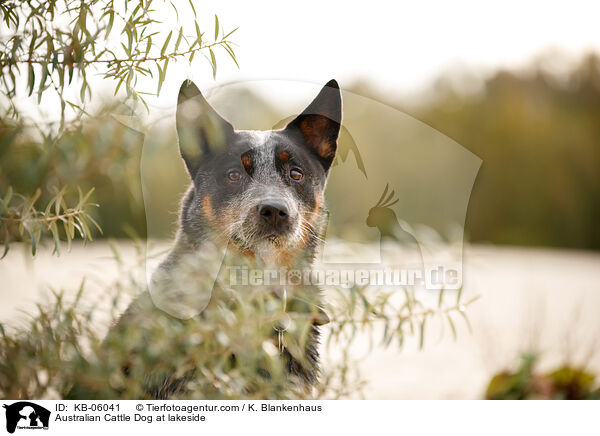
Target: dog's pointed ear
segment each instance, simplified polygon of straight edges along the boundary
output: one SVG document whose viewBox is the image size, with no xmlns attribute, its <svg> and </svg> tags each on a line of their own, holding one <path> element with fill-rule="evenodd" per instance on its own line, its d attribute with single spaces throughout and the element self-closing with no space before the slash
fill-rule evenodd
<svg viewBox="0 0 600 436">
<path fill-rule="evenodd" d="M 216 150 L 223 149 L 231 138 L 234 132 L 232 125 L 217 113 L 206 100 L 193 82 L 186 80 L 181 86 L 178 97 L 178 103 L 176 115 L 176 122 L 179 141 L 180 153 L 192 178 L 194 178 L 199 167 L 206 157 Z"/>
<path fill-rule="evenodd" d="M 337 141 L 340 130 L 342 113 L 342 108 L 341 95 L 338 83 L 334 80 L 330 80 L 322 89 L 317 96 L 303 112 L 285 127 L 285 131 L 293 131 L 300 132 L 307 147 L 316 154 L 326 171 L 328 171 L 335 157 L 337 146 Z"/>
</svg>

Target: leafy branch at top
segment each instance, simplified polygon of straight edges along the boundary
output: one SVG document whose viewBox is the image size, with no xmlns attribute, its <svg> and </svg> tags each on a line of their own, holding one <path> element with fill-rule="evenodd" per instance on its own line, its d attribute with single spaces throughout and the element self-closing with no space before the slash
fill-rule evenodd
<svg viewBox="0 0 600 436">
<path fill-rule="evenodd" d="M 191 64 L 198 52 L 207 59 L 215 77 L 217 69 L 216 49 L 221 46 L 237 65 L 231 38 L 236 29 L 226 32 L 215 15 L 214 33 L 208 36 L 201 29 L 193 2 L 178 2 L 177 8 L 170 0 L 143 0 L 136 2 L 125 0 L 23 0 L 0 1 L 0 121 L 0 152 L 0 164 L 4 165 L 17 155 L 13 150 L 21 146 L 14 139 L 30 133 L 42 155 L 40 162 L 50 161 L 53 156 L 69 155 L 64 148 L 69 141 L 62 141 L 84 119 L 91 119 L 92 88 L 96 89 L 97 82 L 92 82 L 93 75 L 112 83 L 114 94 L 120 101 L 119 107 L 136 110 L 139 102 L 149 111 L 144 96 L 160 94 L 170 63 L 181 61 Z M 37 186 L 41 191 L 31 197 L 13 194 L 14 189 L 24 194 L 34 192 L 15 187 L 15 176 L 7 178 L 8 168 L 0 169 L 0 197 L 5 197 L 0 214 L 0 242 L 4 243 L 6 253 L 10 241 L 25 239 L 31 241 L 34 254 L 43 229 L 52 233 L 58 253 L 59 224 L 63 223 L 66 241 L 70 242 L 77 231 L 84 239 L 91 239 L 91 234 L 87 228 L 90 218 L 80 206 L 63 212 L 62 193 L 47 204 L 50 193 L 46 187 L 57 183 L 45 183 L 44 179 L 61 182 L 60 177 L 52 173 L 52 165 L 32 161 L 27 167 L 29 173 L 35 173 L 40 182 Z M 43 114 L 41 120 L 32 113 L 46 95 L 55 99 L 60 120 L 50 120 Z M 100 167 L 99 163 L 76 150 L 78 167 Z M 87 180 L 71 178 L 70 183 L 84 184 Z M 54 206 L 62 211 L 51 215 L 47 212 Z M 128 148 L 119 142 L 117 149 Z"/>
<path fill-rule="evenodd" d="M 68 0 L 46 2 L 29 0 L 24 2 L 0 2 L 0 22 L 8 27 L 8 36 L 0 40 L 0 87 L 9 100 L 8 114 L 16 118 L 19 114 L 13 99 L 19 91 L 20 78 L 26 79 L 26 94 L 31 97 L 36 92 L 38 104 L 47 90 L 52 90 L 58 95 L 61 105 L 61 128 L 67 106 L 81 112 L 86 102 L 93 97 L 88 75 L 98 73 L 115 82 L 115 96 L 122 88 L 134 103 L 141 102 L 148 108 L 143 96 L 160 92 L 165 79 L 169 63 L 181 59 L 191 63 L 198 52 L 208 51 L 204 54 L 216 76 L 217 64 L 214 49 L 221 46 L 237 65 L 230 37 L 237 29 L 225 33 L 215 15 L 214 39 L 208 40 L 200 29 L 193 3 L 189 2 L 194 19 L 192 33 L 181 24 L 167 33 L 164 21 L 166 8 L 170 2 L 179 22 L 179 12 L 172 2 L 141 1 L 132 9 L 128 0 L 92 0 L 87 2 Z M 75 77 L 79 80 L 79 103 L 64 97 L 64 90 L 72 84 Z M 141 77 L 149 77 L 156 81 L 156 92 L 141 91 L 136 88 Z M 93 71 L 96 66 L 102 66 L 102 70 Z M 157 2 L 160 8 L 153 8 Z M 114 31 L 120 28 L 119 35 Z"/>
</svg>

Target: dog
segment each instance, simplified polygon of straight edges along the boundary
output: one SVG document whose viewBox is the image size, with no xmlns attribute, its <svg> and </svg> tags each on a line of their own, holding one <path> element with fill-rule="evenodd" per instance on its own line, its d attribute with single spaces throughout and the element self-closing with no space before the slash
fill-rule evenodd
<svg viewBox="0 0 600 436">
<path fill-rule="evenodd" d="M 336 153 L 342 114 L 341 92 L 336 81 L 330 80 L 304 111 L 281 129 L 266 131 L 238 131 L 211 107 L 194 83 L 185 81 L 179 91 L 176 121 L 180 153 L 192 182 L 182 200 L 178 230 L 174 246 L 153 275 L 149 291 L 135 299 L 108 334 L 105 344 L 118 346 L 127 337 L 136 336 L 137 345 L 127 353 L 144 353 L 155 341 L 148 325 L 155 326 L 165 318 L 172 322 L 186 322 L 185 318 L 196 321 L 211 310 L 210 305 L 217 291 L 212 270 L 205 275 L 187 267 L 195 262 L 204 270 L 209 270 L 207 253 L 226 253 L 225 260 L 215 256 L 219 262 L 265 268 L 310 269 L 324 232 L 327 214 L 324 199 L 324 190 Z M 289 286 L 282 297 L 287 310 L 310 313 L 310 326 L 301 357 L 295 356 L 281 344 L 281 331 L 273 328 L 273 338 L 283 359 L 288 375 L 309 388 L 317 383 L 319 327 L 329 321 L 321 305 L 319 288 L 309 285 L 303 285 L 294 291 Z M 198 367 L 182 371 L 176 366 L 157 362 L 157 366 L 167 370 L 145 373 L 145 391 L 141 396 L 165 400 L 182 393 L 185 383 L 198 376 Z M 122 369 L 127 374 L 135 373 L 135 358 Z M 133 326 L 139 329 L 135 334 L 124 333 Z M 268 370 L 262 374 L 268 379 Z"/>
</svg>

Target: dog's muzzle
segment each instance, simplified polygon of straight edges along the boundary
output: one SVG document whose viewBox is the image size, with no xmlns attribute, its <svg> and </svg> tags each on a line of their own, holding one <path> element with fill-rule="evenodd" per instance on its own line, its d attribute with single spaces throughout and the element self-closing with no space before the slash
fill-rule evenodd
<svg viewBox="0 0 600 436">
<path fill-rule="evenodd" d="M 286 204 L 282 201 L 272 200 L 264 200 L 257 205 L 255 209 L 255 220 L 259 231 L 259 235 L 265 237 L 272 237 L 283 236 L 291 231 L 295 220 L 295 218 Z"/>
</svg>

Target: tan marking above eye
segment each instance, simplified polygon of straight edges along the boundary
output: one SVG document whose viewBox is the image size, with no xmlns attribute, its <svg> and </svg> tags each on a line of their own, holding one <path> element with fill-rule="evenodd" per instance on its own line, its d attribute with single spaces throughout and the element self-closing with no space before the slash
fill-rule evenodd
<svg viewBox="0 0 600 436">
<path fill-rule="evenodd" d="M 290 159 L 290 154 L 288 152 L 284 151 L 279 154 L 279 159 L 283 162 L 285 163 L 286 162 Z"/>
</svg>

